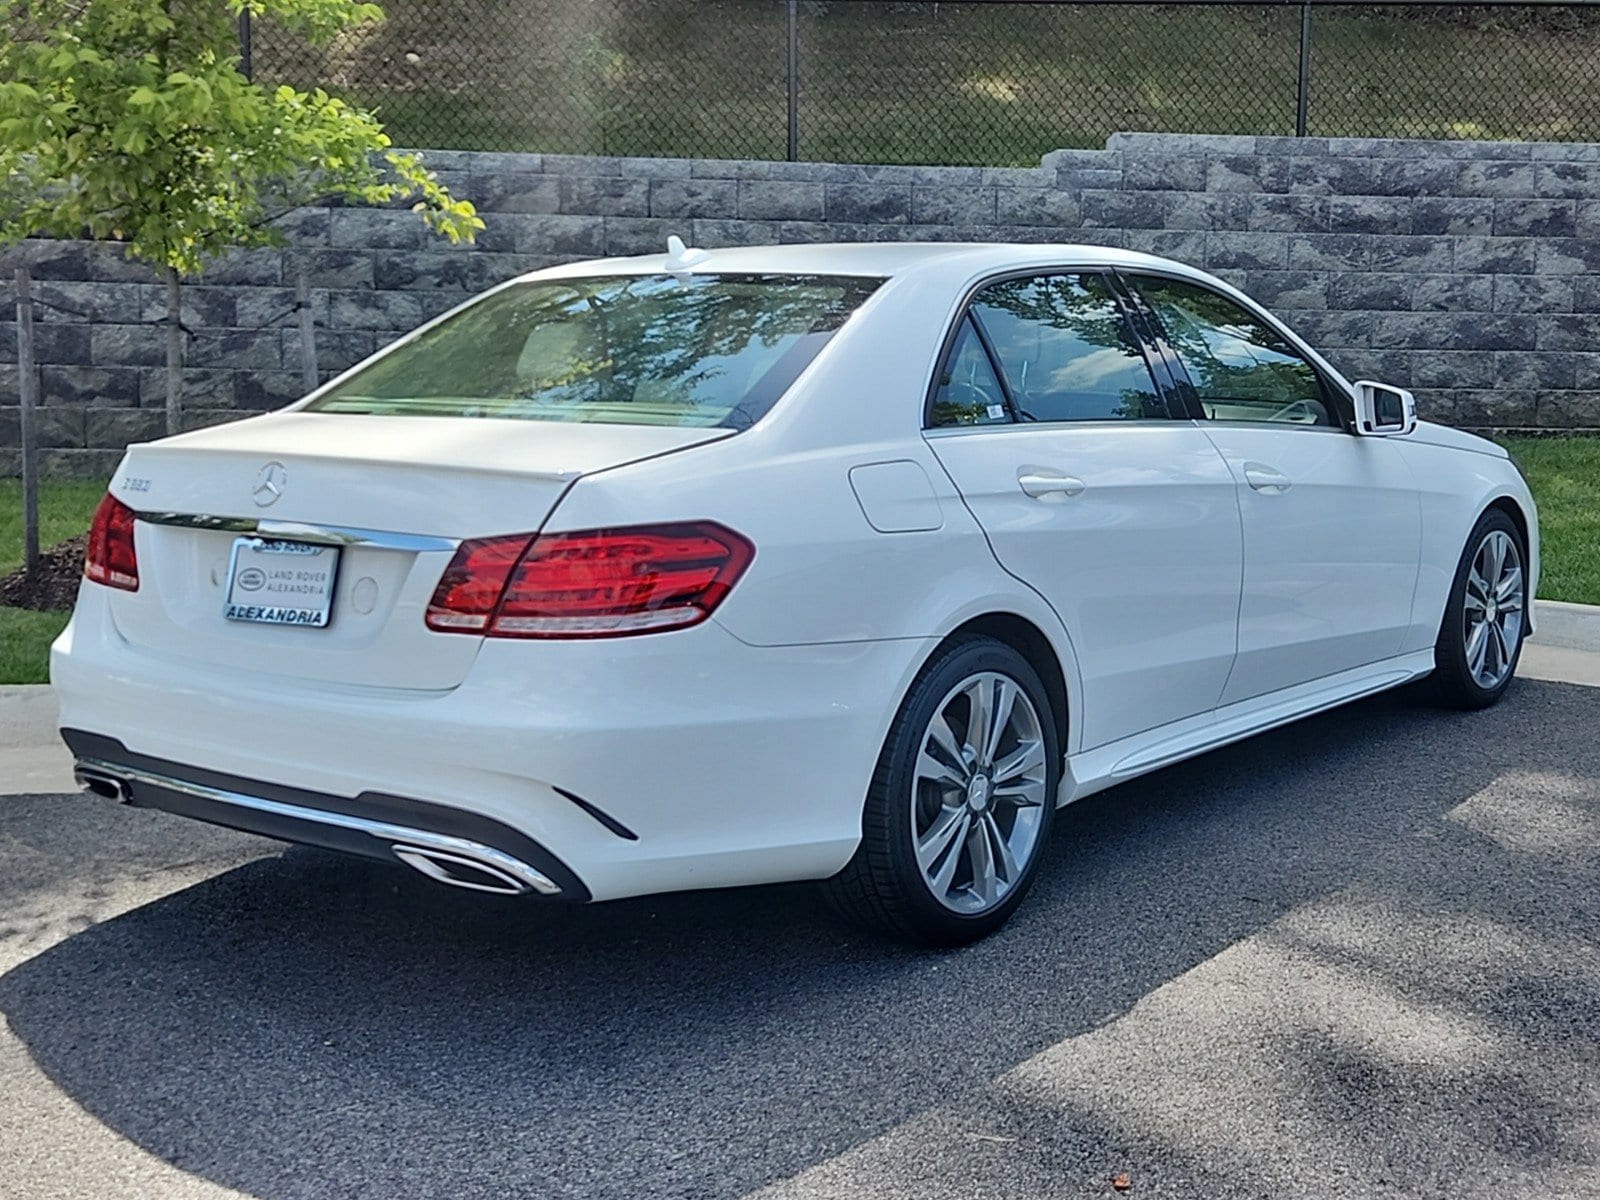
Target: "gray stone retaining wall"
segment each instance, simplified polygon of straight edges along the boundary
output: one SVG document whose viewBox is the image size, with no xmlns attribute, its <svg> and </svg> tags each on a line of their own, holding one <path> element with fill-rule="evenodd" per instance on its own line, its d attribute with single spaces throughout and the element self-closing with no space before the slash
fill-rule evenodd
<svg viewBox="0 0 1600 1200">
<path fill-rule="evenodd" d="M 1113 136 L 1105 150 L 1053 152 L 1038 168 L 951 168 L 429 152 L 426 159 L 482 211 L 489 227 L 474 248 L 452 248 L 433 238 L 410 211 L 338 207 L 301 210 L 285 222 L 288 247 L 233 255 L 186 289 L 187 405 L 196 423 L 222 420 L 283 405 L 299 393 L 298 334 L 286 311 L 300 263 L 310 271 L 323 373 L 340 369 L 471 293 L 519 272 L 574 258 L 659 251 L 672 232 L 701 247 L 830 239 L 1085 241 L 1170 255 L 1208 268 L 1276 309 L 1350 377 L 1373 376 L 1416 389 L 1424 415 L 1470 428 L 1600 429 L 1600 145 L 1134 134 Z M 163 294 L 154 274 L 126 262 L 114 246 L 35 240 L 0 254 L 0 268 L 30 262 L 42 297 L 76 311 L 41 310 L 38 327 L 47 469 L 64 474 L 107 476 L 126 442 L 159 436 L 163 428 Z M 15 330 L 9 305 L 0 320 L 0 475 L 17 471 Z"/>
</svg>

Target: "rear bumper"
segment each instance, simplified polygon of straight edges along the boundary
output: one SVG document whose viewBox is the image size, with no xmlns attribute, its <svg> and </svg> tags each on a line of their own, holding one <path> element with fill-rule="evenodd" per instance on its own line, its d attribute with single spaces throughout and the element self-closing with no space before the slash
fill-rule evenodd
<svg viewBox="0 0 1600 1200">
<path fill-rule="evenodd" d="M 893 712 L 933 642 L 921 639 L 783 647 L 751 647 L 713 623 L 619 642 L 485 642 L 461 685 L 442 692 L 327 684 L 221 667 L 131 645 L 117 630 L 101 588 L 85 585 L 73 621 L 52 650 L 52 677 L 76 754 L 187 782 L 313 810 L 311 815 L 252 812 L 146 780 L 133 801 L 274 836 L 391 858 L 394 852 L 373 834 L 330 826 L 315 813 L 351 814 L 406 827 L 386 805 L 423 806 L 425 830 L 473 838 L 453 817 L 483 818 L 497 831 L 476 840 L 526 861 L 567 894 L 601 900 L 666 891 L 821 878 L 843 867 L 859 842 L 862 805 Z M 502 828 L 526 841 L 505 842 Z"/>
<path fill-rule="evenodd" d="M 114 798 L 137 807 L 153 808 L 255 834 L 410 866 L 454 886 L 511 895 L 534 893 L 579 901 L 590 899 L 587 889 L 574 873 L 546 849 L 509 826 L 469 812 L 407 798 L 368 792 L 347 800 L 298 789 L 212 772 L 129 752 L 117 739 L 65 728 L 61 735 L 75 756 L 78 781 L 99 795 L 112 790 Z"/>
</svg>

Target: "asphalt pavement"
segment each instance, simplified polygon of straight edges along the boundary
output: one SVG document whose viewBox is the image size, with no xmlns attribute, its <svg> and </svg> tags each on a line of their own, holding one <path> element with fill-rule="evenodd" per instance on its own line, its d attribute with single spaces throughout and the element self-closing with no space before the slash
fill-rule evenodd
<svg viewBox="0 0 1600 1200">
<path fill-rule="evenodd" d="M 1485 714 L 1438 713 L 1398 693 L 1325 714 L 1120 787 L 1064 810 L 1034 895 L 1000 935 L 957 953 L 912 952 L 836 924 L 802 886 L 697 894 L 579 908 L 458 895 L 408 873 L 57 792 L 61 759 L 0 718 L 0 1197 L 586 1197 L 1070 1197 L 1111 1195 L 1120 1174 L 1134 1197 L 1600 1195 L 1600 691 L 1523 678 Z M 49 700 L 0 694 L 0 715 Z"/>
</svg>

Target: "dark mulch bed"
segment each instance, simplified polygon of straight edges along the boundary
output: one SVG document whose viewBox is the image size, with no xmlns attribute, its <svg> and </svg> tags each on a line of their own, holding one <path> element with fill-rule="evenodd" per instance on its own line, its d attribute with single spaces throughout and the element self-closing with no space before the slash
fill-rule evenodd
<svg viewBox="0 0 1600 1200">
<path fill-rule="evenodd" d="M 43 611 L 63 610 L 73 607 L 82 573 L 87 535 L 82 535 L 43 551 L 34 569 L 19 568 L 0 579 L 0 605 Z"/>
</svg>

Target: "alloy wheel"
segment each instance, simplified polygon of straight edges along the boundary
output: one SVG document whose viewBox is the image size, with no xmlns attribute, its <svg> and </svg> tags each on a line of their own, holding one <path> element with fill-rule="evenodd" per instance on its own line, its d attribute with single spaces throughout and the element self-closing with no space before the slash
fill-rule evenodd
<svg viewBox="0 0 1600 1200">
<path fill-rule="evenodd" d="M 1047 772 L 1045 741 L 1038 711 L 1024 689 L 1007 675 L 990 671 L 970 675 L 947 693 L 925 731 L 912 782 L 910 802 L 916 859 L 930 892 L 945 908 L 967 915 L 980 914 L 998 905 L 1022 878 L 1038 848 L 1045 809 Z"/>
<path fill-rule="evenodd" d="M 1464 644 L 1468 670 L 1477 686 L 1487 691 L 1497 688 L 1510 676 L 1523 627 L 1525 596 L 1525 575 L 1516 541 L 1503 529 L 1493 529 L 1485 536 L 1474 555 L 1467 576 L 1464 603 Z"/>
</svg>

